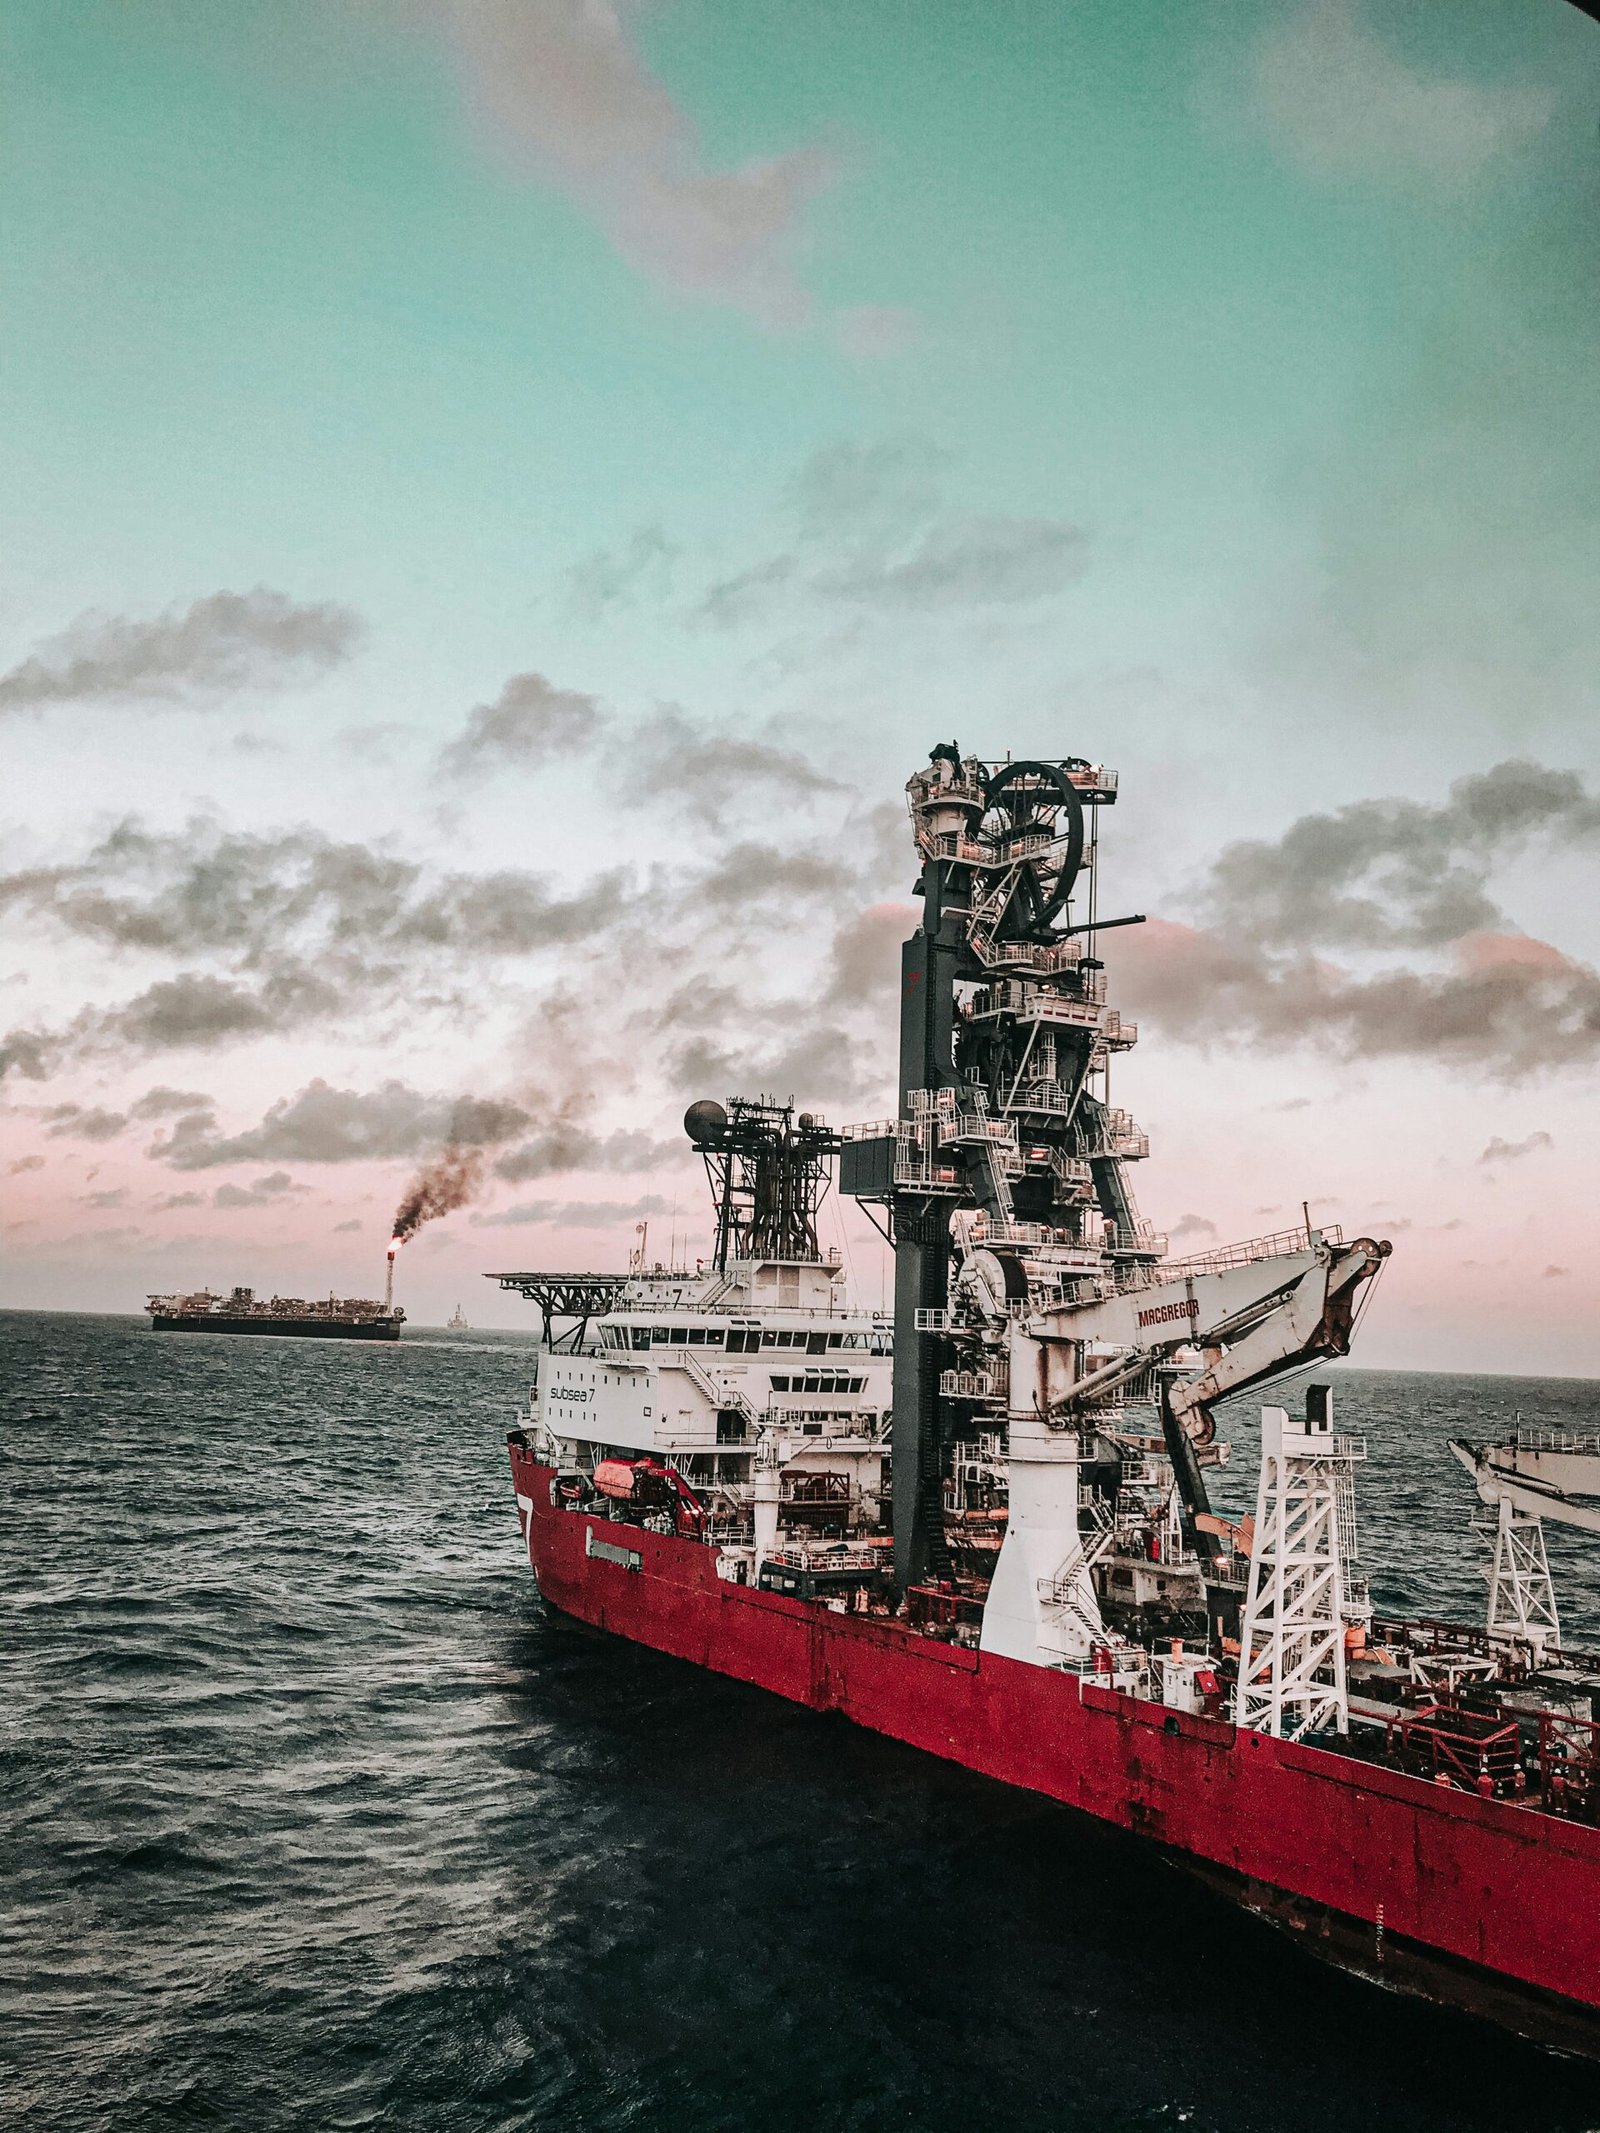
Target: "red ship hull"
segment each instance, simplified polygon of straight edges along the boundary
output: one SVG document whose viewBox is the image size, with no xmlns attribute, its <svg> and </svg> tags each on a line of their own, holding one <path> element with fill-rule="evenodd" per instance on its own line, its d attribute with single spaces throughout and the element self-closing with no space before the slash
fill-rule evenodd
<svg viewBox="0 0 1600 2133">
<path fill-rule="evenodd" d="M 1179 1863 L 1302 1939 L 1312 1951 L 1386 1986 L 1459 2007 L 1555 2048 L 1600 2059 L 1600 1830 L 1200 1716 L 1166 1710 L 1069 1675 L 929 1640 L 882 1618 L 853 1616 L 720 1580 L 713 1548 L 552 1506 L 553 1470 L 515 1443 L 510 1448 L 520 1516 L 541 1594 L 556 1607 L 588 1623 L 871 1729 L 1004 1782 L 1042 1794 L 1157 1842 Z"/>
</svg>

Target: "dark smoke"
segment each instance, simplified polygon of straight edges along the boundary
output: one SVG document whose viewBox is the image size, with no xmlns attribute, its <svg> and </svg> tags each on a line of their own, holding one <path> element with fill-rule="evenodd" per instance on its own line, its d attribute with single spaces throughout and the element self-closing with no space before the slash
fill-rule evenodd
<svg viewBox="0 0 1600 2133">
<path fill-rule="evenodd" d="M 437 1159 L 425 1166 L 402 1198 L 394 1218 L 393 1239 L 400 1243 L 408 1241 L 426 1222 L 458 1210 L 476 1198 L 482 1183 L 486 1159 L 483 1149 L 454 1146 L 447 1146 Z"/>
</svg>

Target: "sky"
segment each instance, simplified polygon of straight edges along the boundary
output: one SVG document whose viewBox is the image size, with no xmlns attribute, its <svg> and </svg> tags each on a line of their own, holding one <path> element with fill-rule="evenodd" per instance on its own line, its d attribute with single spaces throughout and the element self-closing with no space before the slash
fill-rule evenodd
<svg viewBox="0 0 1600 2133">
<path fill-rule="evenodd" d="M 1122 779 L 1104 829 L 1102 899 L 1150 917 L 1107 947 L 1115 999 L 1142 1029 L 1114 1092 L 1152 1136 L 1134 1180 L 1142 1211 L 1189 1251 L 1313 1217 L 1395 1243 L 1357 1358 L 1374 1366 L 1600 1376 L 1600 1148 L 1591 1101 L 1600 1036 L 1600 29 L 1567 0 L 992 0 L 652 0 L 274 0 L 13 0 L 0 15 L 0 544 L 0 1304 L 136 1312 L 150 1289 L 375 1294 L 396 1202 L 446 1146 L 463 1152 L 472 1192 L 401 1256 L 397 1294 L 415 1320 L 528 1325 L 485 1271 L 622 1266 L 643 1222 L 651 1251 L 709 1249 L 708 1200 L 679 1123 L 690 1099 L 768 1092 L 846 1123 L 894 1110 L 893 975 L 915 875 L 902 786 L 931 748 L 1091 757 Z M 876 1302 L 883 1254 L 852 1208 L 824 1225 Z"/>
</svg>

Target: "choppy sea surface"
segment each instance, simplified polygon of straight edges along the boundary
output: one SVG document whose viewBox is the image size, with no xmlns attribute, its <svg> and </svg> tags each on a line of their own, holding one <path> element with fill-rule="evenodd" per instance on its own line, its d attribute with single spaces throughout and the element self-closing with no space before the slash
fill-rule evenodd
<svg viewBox="0 0 1600 2133">
<path fill-rule="evenodd" d="M 849 1727 L 579 1627 L 544 1610 L 521 1559 L 502 1439 L 531 1372 L 531 1337 L 419 1334 L 397 1346 L 151 1334 L 141 1319 L 0 1314 L 0 2106 L 36 2133 L 179 2127 L 473 2129 L 1003 2133 L 1191 2127 L 1195 2133 L 1600 2127 L 1600 2074 L 1338 1977 L 1101 1826 Z M 1480 1615 L 1468 1487 L 1444 1439 L 1512 1419 L 1585 1427 L 1600 1421 L 1600 1384 L 1337 1373 L 1342 1425 L 1368 1433 L 1362 1540 L 1380 1605 Z M 1600 1544 L 1549 1536 L 1570 1638 L 1600 1645 Z M 1237 1415 L 1230 1500 L 1251 1494 L 1254 1434 Z"/>
</svg>

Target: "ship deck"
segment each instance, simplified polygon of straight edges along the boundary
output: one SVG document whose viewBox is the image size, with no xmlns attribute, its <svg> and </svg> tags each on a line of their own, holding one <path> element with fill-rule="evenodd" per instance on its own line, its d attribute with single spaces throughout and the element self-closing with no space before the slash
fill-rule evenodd
<svg viewBox="0 0 1600 2133">
<path fill-rule="evenodd" d="M 715 1548 L 552 1503 L 555 1471 L 514 1440 L 511 1451 L 519 1513 L 542 1594 L 558 1608 L 594 1625 L 859 1724 L 1145 1836 L 1336 1961 L 1391 1986 L 1480 2011 L 1539 2041 L 1600 2058 L 1600 1830 L 1587 1823 L 1351 1753 L 1238 1728 L 1226 1718 L 1165 1708 L 1070 1672 L 1016 1662 L 920 1633 L 887 1616 L 852 1614 L 719 1578 Z"/>
</svg>

